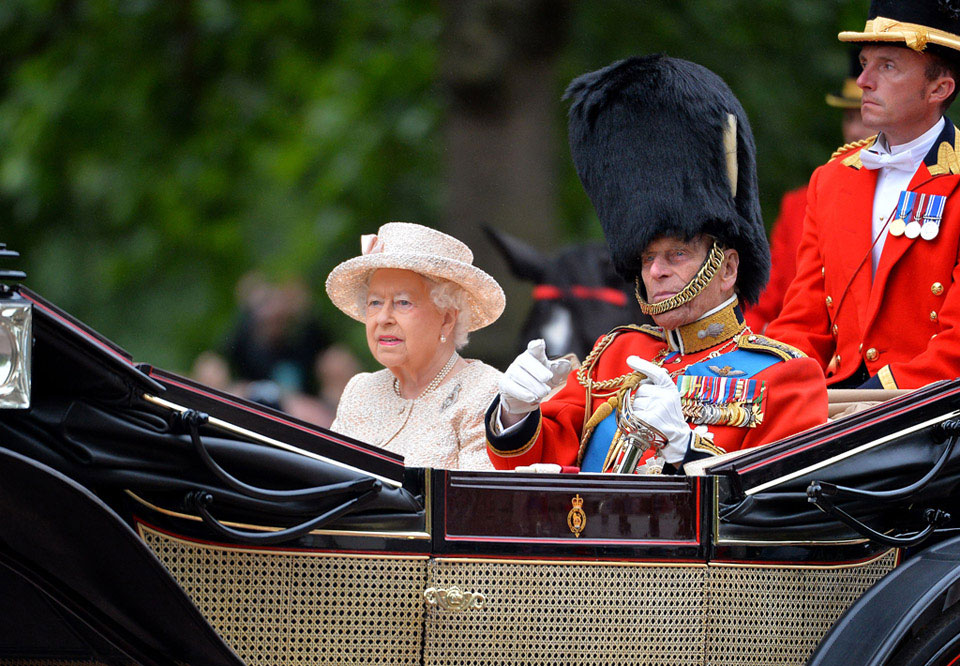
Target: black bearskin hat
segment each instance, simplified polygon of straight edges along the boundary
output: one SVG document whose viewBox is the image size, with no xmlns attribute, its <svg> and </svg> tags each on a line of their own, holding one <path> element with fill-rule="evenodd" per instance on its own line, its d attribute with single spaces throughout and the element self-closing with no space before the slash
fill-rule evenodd
<svg viewBox="0 0 960 666">
<path fill-rule="evenodd" d="M 580 76 L 569 85 L 564 98 L 572 101 L 569 114 L 569 137 L 573 159 L 581 181 L 598 214 L 618 272 L 631 281 L 641 273 L 641 252 L 657 237 L 668 236 L 688 240 L 700 234 L 710 234 L 723 245 L 737 250 L 740 257 L 737 290 L 742 300 L 756 302 L 769 276 L 770 256 L 757 195 L 755 148 L 747 116 L 736 97 L 718 75 L 694 63 L 657 54 L 622 60 L 600 70 Z M 725 133 L 729 138 L 730 153 L 735 153 L 735 164 L 725 150 Z M 731 141 L 735 118 L 735 151 Z"/>
</svg>

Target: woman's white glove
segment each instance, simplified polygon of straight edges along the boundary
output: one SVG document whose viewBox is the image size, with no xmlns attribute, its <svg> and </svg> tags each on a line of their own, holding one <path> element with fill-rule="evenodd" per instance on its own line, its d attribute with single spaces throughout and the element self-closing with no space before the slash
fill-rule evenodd
<svg viewBox="0 0 960 666">
<path fill-rule="evenodd" d="M 653 363 L 636 356 L 629 356 L 626 361 L 627 365 L 634 370 L 642 373 L 647 376 L 635 389 L 632 405 L 632 411 L 647 424 L 663 433 L 668 441 L 660 453 L 668 463 L 678 464 L 685 458 L 693 434 L 683 415 L 679 392 L 668 372 Z"/>
<path fill-rule="evenodd" d="M 537 339 L 529 342 L 526 350 L 516 358 L 502 375 L 499 382 L 501 408 L 508 413 L 518 415 L 534 411 L 543 399 L 555 388 L 563 384 L 571 369 L 571 365 L 568 359 L 549 360 L 546 355 L 544 339 Z"/>
</svg>

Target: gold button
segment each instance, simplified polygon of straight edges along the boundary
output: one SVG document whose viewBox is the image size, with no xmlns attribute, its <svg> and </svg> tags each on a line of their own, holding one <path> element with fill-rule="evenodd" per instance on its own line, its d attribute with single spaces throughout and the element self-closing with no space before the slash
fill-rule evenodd
<svg viewBox="0 0 960 666">
<path fill-rule="evenodd" d="M 834 336 L 836 336 L 838 332 L 838 325 L 836 324 L 834 324 L 832 328 L 832 332 Z"/>
<path fill-rule="evenodd" d="M 866 359 L 869 361 L 875 361 L 879 357 L 879 353 L 876 348 L 870 348 L 866 351 Z"/>
<path fill-rule="evenodd" d="M 825 300 L 826 302 L 827 307 L 831 307 L 833 303 L 833 300 L 831 296 L 827 296 Z"/>
<path fill-rule="evenodd" d="M 863 345 L 862 342 L 859 346 L 858 351 L 858 353 L 862 353 L 863 349 Z"/>
<path fill-rule="evenodd" d="M 938 317 L 937 312 L 935 311 L 931 311 L 929 316 L 931 321 L 937 321 Z"/>
<path fill-rule="evenodd" d="M 824 277 L 825 275 L 825 267 L 821 267 L 821 276 Z"/>
<path fill-rule="evenodd" d="M 935 295 L 941 295 L 943 291 L 943 286 L 940 282 L 936 282 L 931 285 L 931 292 Z"/>
<path fill-rule="evenodd" d="M 838 354 L 835 356 L 835 360 L 837 368 L 839 368 L 841 360 L 841 358 L 840 354 Z"/>
</svg>

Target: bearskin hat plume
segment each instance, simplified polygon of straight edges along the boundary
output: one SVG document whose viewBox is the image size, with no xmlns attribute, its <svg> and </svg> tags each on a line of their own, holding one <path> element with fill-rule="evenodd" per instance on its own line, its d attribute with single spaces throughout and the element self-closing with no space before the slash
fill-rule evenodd
<svg viewBox="0 0 960 666">
<path fill-rule="evenodd" d="M 756 302 L 769 276 L 770 257 L 757 194 L 755 147 L 747 116 L 736 97 L 718 75 L 694 63 L 657 54 L 622 60 L 600 70 L 580 76 L 571 83 L 563 98 L 570 100 L 569 139 L 574 162 L 581 181 L 598 214 L 618 272 L 631 281 L 641 273 L 640 254 L 657 237 L 668 236 L 688 239 L 707 233 L 740 253 L 737 290 L 742 300 Z M 730 143 L 735 119 L 735 151 Z M 725 150 L 725 129 L 729 140 Z"/>
</svg>

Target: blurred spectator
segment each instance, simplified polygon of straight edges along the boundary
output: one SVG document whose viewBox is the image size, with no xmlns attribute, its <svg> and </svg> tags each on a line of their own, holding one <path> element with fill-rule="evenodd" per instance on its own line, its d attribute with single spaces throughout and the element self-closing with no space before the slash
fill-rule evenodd
<svg viewBox="0 0 960 666">
<path fill-rule="evenodd" d="M 328 350 L 329 339 L 311 310 L 309 292 L 304 283 L 295 279 L 277 283 L 266 280 L 262 275 L 254 272 L 246 275 L 239 281 L 236 292 L 240 310 L 238 321 L 225 342 L 223 355 L 205 350 L 195 360 L 191 373 L 194 379 L 209 386 L 287 413 L 296 418 L 325 427 L 332 423 L 340 393 L 349 379 L 360 370 L 357 360 L 344 345 L 335 345 Z"/>
<path fill-rule="evenodd" d="M 329 340 L 318 320 L 311 312 L 309 293 L 302 281 L 292 280 L 280 283 L 271 283 L 258 274 L 252 273 L 243 277 L 238 285 L 237 294 L 241 309 L 239 321 L 229 336 L 226 345 L 226 356 L 237 379 L 248 381 L 271 380 L 287 391 L 311 394 L 317 391 L 314 375 L 315 357 L 327 347 Z"/>
<path fill-rule="evenodd" d="M 362 370 L 358 360 L 348 347 L 342 344 L 334 344 L 317 357 L 315 367 L 315 376 L 320 388 L 319 396 L 324 405 L 335 412 L 343 391 L 350 379 Z"/>
<path fill-rule="evenodd" d="M 223 391 L 236 393 L 233 383 L 228 363 L 222 356 L 215 352 L 209 350 L 200 353 L 194 362 L 190 377 L 205 385 Z"/>
<path fill-rule="evenodd" d="M 282 411 L 298 419 L 324 427 L 329 427 L 335 415 L 336 404 L 329 405 L 325 400 L 294 390 L 289 390 L 273 380 L 236 381 L 232 379 L 227 361 L 218 353 L 211 351 L 203 351 L 195 360 L 190 375 L 195 380 L 210 387 L 232 394 L 271 408 Z M 338 390 L 342 391 L 342 385 Z"/>
</svg>

